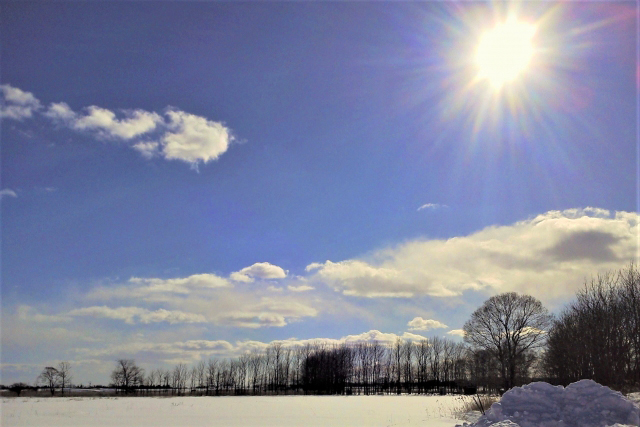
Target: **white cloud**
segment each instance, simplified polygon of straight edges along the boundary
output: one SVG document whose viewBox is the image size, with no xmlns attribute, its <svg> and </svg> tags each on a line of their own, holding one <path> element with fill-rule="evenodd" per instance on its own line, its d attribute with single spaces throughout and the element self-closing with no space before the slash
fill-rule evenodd
<svg viewBox="0 0 640 427">
<path fill-rule="evenodd" d="M 163 115 L 141 109 L 125 109 L 116 111 L 93 105 L 85 108 L 83 112 L 75 112 L 66 102 L 57 102 L 49 105 L 42 115 L 73 130 L 87 132 L 95 132 L 99 137 L 127 141 L 131 143 L 131 147 L 147 158 L 158 156 L 168 160 L 178 160 L 186 162 L 195 167 L 201 162 L 206 164 L 217 159 L 228 150 L 229 146 L 235 139 L 231 130 L 221 122 L 213 121 L 203 117 L 172 108 L 167 108 Z M 32 94 L 8 85 L 0 85 L 3 96 L 3 101 L 0 111 L 0 117 L 19 120 L 32 117 L 34 112 L 41 109 L 41 104 Z"/>
<path fill-rule="evenodd" d="M 125 140 L 129 140 L 141 135 L 148 133 L 154 130 L 158 124 L 162 122 L 162 118 L 156 113 L 148 112 L 143 110 L 123 111 L 124 118 L 118 119 L 113 111 L 95 106 L 91 106 L 87 108 L 87 112 L 84 116 L 76 115 L 72 120 L 71 127 L 77 130 L 98 130 L 102 136 L 118 138 Z"/>
<path fill-rule="evenodd" d="M 146 158 L 151 158 L 159 154 L 159 143 L 152 141 L 142 141 L 133 145 L 132 148 L 138 151 Z"/>
<path fill-rule="evenodd" d="M 424 319 L 421 317 L 415 317 L 414 319 L 408 322 L 407 326 L 411 328 L 408 330 L 422 330 L 427 331 L 432 329 L 447 328 L 448 326 L 436 320 L 430 319 Z"/>
<path fill-rule="evenodd" d="M 427 339 L 426 337 L 419 335 L 406 332 L 401 335 L 397 335 L 392 333 L 383 333 L 377 330 L 370 330 L 372 331 L 357 335 L 349 335 L 340 339 L 340 342 L 350 343 L 357 342 L 379 342 L 384 344 L 391 345 L 399 339 L 416 342 Z"/>
<path fill-rule="evenodd" d="M 432 203 L 428 203 L 419 207 L 417 210 L 418 211 L 425 210 L 423 209 L 436 210 L 442 208 L 448 208 L 448 206 L 444 204 Z"/>
<path fill-rule="evenodd" d="M 170 357 L 173 358 L 180 357 L 184 359 L 196 359 L 212 355 L 228 355 L 232 354 L 234 350 L 234 346 L 226 340 L 188 340 L 186 341 L 180 341 L 160 343 L 155 343 L 147 341 L 143 342 L 133 342 L 96 349 L 83 349 L 79 351 L 86 357 L 108 357 L 125 355 L 130 356 L 135 356 L 141 353 L 150 354 L 164 358 Z"/>
<path fill-rule="evenodd" d="M 234 139 L 229 128 L 225 127 L 222 123 L 208 120 L 203 117 L 176 110 L 169 110 L 166 114 L 169 119 L 166 125 L 169 131 L 164 134 L 161 140 L 163 146 L 162 153 L 166 159 L 176 159 L 195 164 L 201 161 L 205 164 L 211 160 L 215 160 L 222 154 L 227 151 L 229 145 Z"/>
<path fill-rule="evenodd" d="M 0 85 L 0 91 L 2 94 L 2 102 L 0 105 L 0 118 L 5 118 L 19 120 L 32 117 L 34 112 L 41 108 L 40 102 L 33 94 L 7 84 Z"/>
<path fill-rule="evenodd" d="M 455 329 L 447 332 L 448 335 L 453 335 L 461 337 L 464 337 L 464 330 L 462 329 Z"/>
<path fill-rule="evenodd" d="M 100 348 L 86 348 L 77 350 L 85 358 L 100 358 L 104 360 L 111 360 L 114 356 L 121 357 L 132 357 L 148 359 L 174 364 L 178 360 L 191 362 L 212 356 L 227 357 L 234 357 L 254 351 L 264 351 L 270 344 L 278 343 L 287 348 L 293 348 L 308 345 L 324 344 L 329 345 L 354 344 L 369 342 L 377 342 L 383 345 L 391 346 L 399 339 L 407 341 L 417 342 L 427 339 L 423 336 L 409 333 L 399 335 L 392 333 L 384 333 L 377 330 L 371 330 L 365 333 L 344 336 L 340 338 L 320 338 L 302 339 L 292 338 L 267 342 L 251 340 L 237 341 L 233 344 L 224 340 L 195 340 L 163 342 L 137 341 Z"/>
<path fill-rule="evenodd" d="M 458 296 L 469 290 L 494 292 L 517 291 L 533 295 L 545 301 L 571 297 L 587 277 L 601 271 L 619 269 L 636 258 L 639 216 L 635 213 L 623 212 L 611 213 L 598 207 L 563 211 L 551 211 L 534 218 L 503 226 L 491 226 L 470 235 L 443 240 L 416 240 L 391 248 L 380 250 L 365 258 L 337 262 L 313 263 L 306 267 L 311 272 L 310 281 L 326 283 L 345 295 L 371 297 L 411 297 L 417 295 L 445 297 Z"/>
<path fill-rule="evenodd" d="M 237 272 L 233 272 L 230 276 L 230 279 L 239 282 L 251 283 L 257 279 L 279 279 L 287 277 L 287 272 L 280 267 L 266 262 L 259 262 L 244 268 Z"/>
<path fill-rule="evenodd" d="M 263 350 L 271 344 L 278 343 L 283 345 L 283 347 L 292 348 L 318 344 L 335 345 L 347 344 L 370 343 L 377 342 L 386 346 L 391 346 L 399 340 L 418 342 L 428 339 L 424 336 L 406 332 L 401 335 L 390 333 L 384 333 L 378 330 L 371 330 L 360 334 L 348 335 L 338 338 L 316 338 L 302 339 L 292 338 L 281 340 L 274 340 L 269 342 L 265 342 L 249 340 L 236 342 L 233 350 L 233 354 L 241 354 L 249 352 L 253 350 Z"/>
<path fill-rule="evenodd" d="M 39 313 L 33 307 L 25 305 L 19 305 L 16 311 L 18 319 L 23 322 L 29 322 L 44 323 L 48 324 L 62 322 L 67 322 L 72 321 L 70 317 L 63 315 L 47 315 Z"/>
<path fill-rule="evenodd" d="M 207 321 L 203 315 L 191 313 L 161 309 L 153 311 L 138 307 L 126 307 L 110 308 L 106 306 L 92 306 L 71 310 L 66 314 L 70 316 L 87 316 L 99 318 L 105 318 L 121 320 L 129 324 L 141 323 L 146 324 L 152 323 L 167 322 L 171 324 L 182 323 L 203 323 Z"/>
<path fill-rule="evenodd" d="M 183 278 L 162 279 L 156 278 L 142 278 L 132 277 L 128 282 L 141 285 L 146 285 L 145 292 L 161 292 L 184 293 L 188 293 L 192 290 L 197 289 L 209 289 L 231 287 L 231 283 L 226 279 L 213 274 L 205 273 L 203 274 L 196 274 Z"/>
<path fill-rule="evenodd" d="M 72 110 L 68 104 L 63 102 L 59 103 L 54 103 L 50 104 L 49 108 L 43 114 L 44 116 L 54 120 L 57 120 L 65 122 L 70 122 L 76 119 L 76 113 Z"/>
<path fill-rule="evenodd" d="M 324 264 L 314 263 L 306 267 L 307 271 L 317 270 L 316 278 L 333 285 L 336 290 L 340 290 L 346 295 L 351 295 L 373 297 L 411 297 L 414 293 L 404 289 L 402 273 L 394 268 L 390 268 L 375 266 L 363 261 L 355 260 L 348 260 L 336 263 L 327 260 Z"/>
<path fill-rule="evenodd" d="M 220 317 L 220 321 L 231 326 L 246 328 L 282 327 L 293 321 L 297 321 L 305 317 L 314 317 L 318 315 L 318 311 L 314 308 L 304 303 L 289 299 L 275 299 L 271 297 L 263 297 L 260 302 L 252 305 L 246 305 L 237 310 L 225 313 Z"/>
<path fill-rule="evenodd" d="M 16 192 L 14 190 L 8 189 L 3 189 L 1 190 L 0 191 L 0 199 L 1 199 L 5 197 L 14 197 L 14 198 L 18 197 Z"/>
<path fill-rule="evenodd" d="M 323 263 L 313 262 L 305 267 L 305 271 L 309 272 L 320 269 L 324 267 L 324 265 Z"/>
<path fill-rule="evenodd" d="M 264 327 L 282 327 L 288 325 L 285 317 L 277 313 L 270 313 L 266 312 L 262 313 L 240 312 L 227 314 L 224 318 L 227 324 L 235 327 L 248 328 L 254 329 Z"/>
<path fill-rule="evenodd" d="M 117 286 L 103 286 L 95 288 L 87 293 L 87 297 L 91 299 L 134 298 L 146 299 L 174 294 L 187 295 L 193 292 L 223 288 L 229 288 L 233 286 L 227 279 L 218 276 L 214 274 L 205 273 L 203 274 L 197 274 L 182 278 L 160 279 L 162 278 L 145 278 L 133 277 L 128 280 L 128 284 Z"/>
<path fill-rule="evenodd" d="M 302 285 L 296 286 L 290 285 L 286 287 L 289 291 L 296 292 L 303 292 L 310 291 L 316 289 L 312 286 L 308 285 Z"/>
</svg>

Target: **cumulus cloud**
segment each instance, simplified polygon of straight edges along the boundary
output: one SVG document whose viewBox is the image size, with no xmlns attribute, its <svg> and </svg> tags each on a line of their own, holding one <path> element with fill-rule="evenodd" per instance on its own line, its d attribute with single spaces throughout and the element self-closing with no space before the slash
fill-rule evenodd
<svg viewBox="0 0 640 427">
<path fill-rule="evenodd" d="M 266 262 L 259 262 L 235 272 L 230 275 L 230 279 L 234 281 L 249 283 L 253 282 L 257 279 L 279 279 L 287 277 L 287 272 L 280 267 Z"/>
<path fill-rule="evenodd" d="M 448 206 L 444 204 L 432 203 L 428 203 L 420 206 L 417 210 L 417 211 L 426 210 L 424 209 L 432 210 L 436 210 L 442 208 L 448 208 Z"/>
<path fill-rule="evenodd" d="M 409 330 L 422 330 L 427 331 L 432 329 L 447 328 L 448 326 L 436 320 L 430 319 L 424 319 L 421 317 L 415 317 L 414 319 L 408 322 L 407 326 L 409 326 Z"/>
<path fill-rule="evenodd" d="M 4 118 L 17 120 L 21 120 L 27 118 L 31 118 L 35 112 L 41 108 L 41 103 L 33 94 L 7 84 L 0 85 L 0 92 L 2 95 L 2 102 L 0 105 L 0 118 Z"/>
<path fill-rule="evenodd" d="M 589 275 L 602 271 L 618 269 L 634 260 L 637 252 L 639 217 L 637 213 L 621 212 L 613 213 L 597 207 L 562 211 L 552 211 L 510 225 L 489 227 L 469 235 L 445 240 L 416 240 L 394 247 L 380 250 L 365 258 L 336 262 L 312 263 L 305 268 L 311 273 L 310 281 L 326 283 L 345 295 L 372 297 L 412 297 L 416 295 L 443 297 L 458 296 L 469 290 L 490 292 L 517 291 L 533 295 L 545 301 L 561 298 L 570 298 Z"/>
<path fill-rule="evenodd" d="M 147 324 L 152 323 L 167 322 L 171 324 L 182 323 L 202 323 L 207 321 L 203 315 L 178 311 L 161 309 L 153 311 L 138 307 L 124 307 L 112 308 L 105 306 L 93 306 L 72 310 L 67 313 L 68 316 L 86 316 L 122 320 L 126 323 L 131 324 L 140 323 Z"/>
<path fill-rule="evenodd" d="M 81 111 L 75 111 L 65 102 L 51 103 L 41 115 L 70 129 L 81 132 L 92 132 L 99 137 L 129 142 L 131 147 L 147 158 L 158 156 L 168 160 L 179 160 L 190 164 L 195 167 L 199 164 L 216 160 L 227 150 L 235 138 L 231 130 L 223 123 L 173 108 L 168 108 L 161 114 L 140 109 L 124 109 L 116 111 L 93 105 L 85 108 Z M 8 85 L 0 85 L 3 96 L 3 102 L 0 111 L 0 117 L 19 120 L 32 117 L 35 112 L 42 109 L 41 102 L 30 93 Z"/>
<path fill-rule="evenodd" d="M 0 199 L 4 198 L 5 197 L 11 197 L 15 198 L 18 197 L 16 192 L 13 190 L 6 188 L 8 189 L 4 189 L 0 190 Z"/>
<path fill-rule="evenodd" d="M 162 153 L 166 159 L 176 159 L 194 164 L 200 161 L 204 163 L 215 160 L 228 149 L 229 143 L 234 139 L 230 130 L 221 123 L 208 120 L 202 117 L 176 110 L 169 110 L 166 114 L 168 118 L 167 126 L 168 130 L 162 137 Z"/>
<path fill-rule="evenodd" d="M 464 337 L 464 330 L 462 329 L 455 329 L 447 332 L 448 335 L 452 335 L 462 337 Z"/>
</svg>

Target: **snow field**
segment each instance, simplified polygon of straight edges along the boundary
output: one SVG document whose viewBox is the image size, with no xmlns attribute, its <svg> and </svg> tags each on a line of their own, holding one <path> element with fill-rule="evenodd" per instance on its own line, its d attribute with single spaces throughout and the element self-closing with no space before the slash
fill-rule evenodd
<svg viewBox="0 0 640 427">
<path fill-rule="evenodd" d="M 143 427 L 147 426 L 188 427 L 214 426 L 219 427 L 293 427 L 301 426 L 364 427 L 414 426 L 451 427 L 463 421 L 457 413 L 462 406 L 469 398 L 457 396 L 432 396 L 405 395 L 401 396 L 281 396 L 243 397 L 173 397 L 169 398 L 149 397 L 81 398 L 6 398 L 2 399 L 0 424 L 4 427 L 23 426 L 69 427 L 116 426 Z"/>
</svg>

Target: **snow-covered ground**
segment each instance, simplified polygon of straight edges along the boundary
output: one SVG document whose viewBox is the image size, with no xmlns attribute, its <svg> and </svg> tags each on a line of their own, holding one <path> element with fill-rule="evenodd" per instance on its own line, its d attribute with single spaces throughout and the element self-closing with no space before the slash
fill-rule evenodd
<svg viewBox="0 0 640 427">
<path fill-rule="evenodd" d="M 468 397 L 440 396 L 267 396 L 263 397 L 183 397 L 161 398 L 142 397 L 94 398 L 2 398 L 0 425 L 4 427 L 21 426 L 38 426 L 57 427 L 127 426 L 134 427 L 147 426 L 194 427 L 205 426 L 228 427 L 292 427 L 296 426 L 367 427 L 410 426 L 451 427 L 464 421 L 457 414 Z"/>
<path fill-rule="evenodd" d="M 412 426 L 449 427 L 464 425 L 470 427 L 619 427 L 640 425 L 640 394 L 630 395 L 628 399 L 618 393 L 589 380 L 583 380 L 565 387 L 539 382 L 510 390 L 482 416 L 478 413 L 461 414 L 465 404 L 472 398 L 460 396 L 348 396 L 198 397 L 120 397 L 2 398 L 0 423 L 3 427 L 24 426 L 70 427 L 119 426 L 142 427 L 147 426 L 194 427 L 214 425 L 218 427 L 292 427 L 296 426 L 369 427 Z"/>
</svg>

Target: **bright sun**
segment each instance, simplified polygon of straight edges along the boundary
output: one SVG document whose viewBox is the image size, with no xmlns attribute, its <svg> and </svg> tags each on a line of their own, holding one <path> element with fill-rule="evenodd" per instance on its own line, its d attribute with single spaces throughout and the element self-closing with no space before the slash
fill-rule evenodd
<svg viewBox="0 0 640 427">
<path fill-rule="evenodd" d="M 487 79 L 495 89 L 500 89 L 504 84 L 512 81 L 527 68 L 533 56 L 534 49 L 532 40 L 537 28 L 531 24 L 510 18 L 484 34 L 481 38 L 476 53 L 476 61 L 479 71 L 478 78 Z"/>
</svg>

